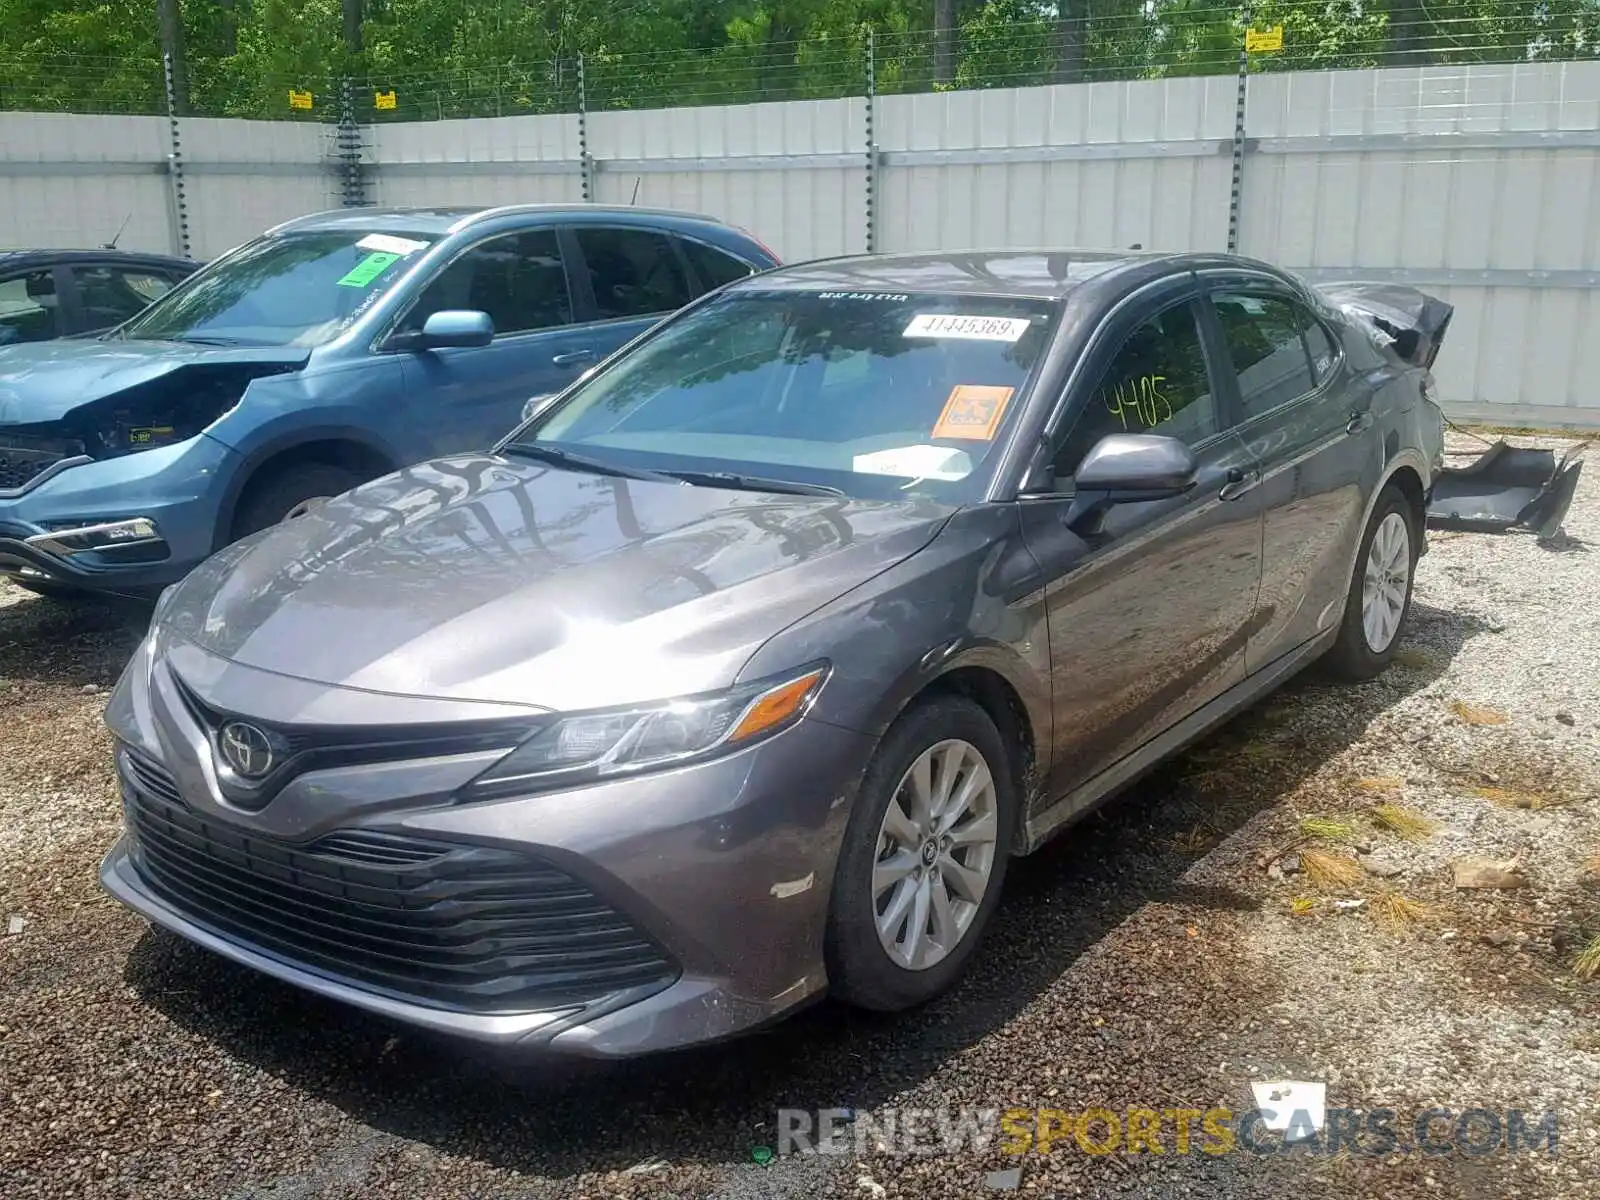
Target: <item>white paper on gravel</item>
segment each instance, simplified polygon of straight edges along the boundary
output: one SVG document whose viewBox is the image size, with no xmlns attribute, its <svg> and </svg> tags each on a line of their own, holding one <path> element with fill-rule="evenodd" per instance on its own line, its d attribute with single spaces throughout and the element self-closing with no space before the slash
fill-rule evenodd
<svg viewBox="0 0 1600 1200">
<path fill-rule="evenodd" d="M 1266 1130 L 1286 1133 L 1285 1143 L 1306 1140 L 1324 1127 L 1326 1112 L 1326 1084 L 1319 1082 L 1280 1081 L 1251 1084 L 1256 1108 L 1261 1112 Z"/>
</svg>

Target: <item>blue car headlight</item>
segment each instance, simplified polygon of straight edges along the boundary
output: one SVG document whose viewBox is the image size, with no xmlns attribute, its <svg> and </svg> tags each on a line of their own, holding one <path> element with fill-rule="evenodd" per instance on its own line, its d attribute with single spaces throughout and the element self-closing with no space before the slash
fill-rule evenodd
<svg viewBox="0 0 1600 1200">
<path fill-rule="evenodd" d="M 801 720 L 812 705 L 828 674 L 827 664 L 812 664 L 799 672 L 736 686 L 720 692 L 667 700 L 627 708 L 565 714 L 551 720 L 468 786 L 473 798 L 535 790 L 662 768 L 733 752 L 775 734 Z"/>
</svg>

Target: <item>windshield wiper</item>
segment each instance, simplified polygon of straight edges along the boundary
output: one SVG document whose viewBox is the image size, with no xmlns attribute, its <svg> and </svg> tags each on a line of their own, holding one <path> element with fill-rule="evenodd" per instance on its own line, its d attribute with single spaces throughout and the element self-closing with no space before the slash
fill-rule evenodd
<svg viewBox="0 0 1600 1200">
<path fill-rule="evenodd" d="M 845 496 L 841 489 L 828 485 L 776 479 L 728 472 L 673 471 L 669 473 L 682 481 L 698 486 L 718 487 L 783 494 L 829 496 Z"/>
<path fill-rule="evenodd" d="M 543 444 L 526 442 L 511 442 L 502 448 L 503 452 L 520 454 L 532 458 L 594 472 L 599 474 L 682 486 L 685 481 L 675 476 L 652 470 L 624 465 L 561 448 Z"/>
</svg>

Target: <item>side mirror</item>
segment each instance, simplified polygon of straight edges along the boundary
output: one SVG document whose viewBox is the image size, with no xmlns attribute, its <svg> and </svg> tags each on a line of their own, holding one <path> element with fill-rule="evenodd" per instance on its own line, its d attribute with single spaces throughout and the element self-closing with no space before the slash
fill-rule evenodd
<svg viewBox="0 0 1600 1200">
<path fill-rule="evenodd" d="M 489 314 L 479 311 L 457 310 L 445 310 L 433 313 L 426 320 L 419 334 L 409 340 L 408 348 L 426 349 L 484 347 L 490 344 L 494 337 L 494 326 Z"/>
<path fill-rule="evenodd" d="M 1167 499 L 1181 495 L 1195 486 L 1198 466 L 1192 451 L 1184 442 L 1167 436 L 1143 434 L 1113 434 L 1100 439 L 1083 459 L 1074 477 L 1075 497 L 1066 516 L 1067 525 L 1084 537 L 1100 533 L 1104 513 L 1114 505 Z"/>
<path fill-rule="evenodd" d="M 1167 436 L 1144 434 L 1113 434 L 1103 438 L 1091 448 L 1074 475 L 1077 493 L 1101 493 L 1110 504 L 1164 499 L 1183 494 L 1195 485 L 1198 466 L 1193 453 L 1184 442 Z"/>
</svg>

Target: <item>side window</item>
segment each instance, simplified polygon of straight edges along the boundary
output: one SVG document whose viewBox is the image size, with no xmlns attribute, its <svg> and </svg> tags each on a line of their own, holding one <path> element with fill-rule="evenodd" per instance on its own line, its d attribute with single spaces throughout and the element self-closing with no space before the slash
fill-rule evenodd
<svg viewBox="0 0 1600 1200">
<path fill-rule="evenodd" d="M 1323 339 L 1326 354 L 1326 339 L 1309 312 L 1286 298 L 1238 293 L 1217 293 L 1212 298 L 1222 327 L 1232 365 L 1237 374 L 1244 419 L 1248 420 L 1304 395 L 1316 386 L 1311 354 L 1307 347 L 1307 332 L 1314 329 Z"/>
<path fill-rule="evenodd" d="M 49 268 L 0 281 L 0 346 L 18 343 L 51 339 L 58 336 L 58 301 L 53 272 Z"/>
<path fill-rule="evenodd" d="M 400 327 L 402 331 L 420 330 L 428 317 L 438 311 L 460 310 L 481 311 L 490 315 L 497 336 L 534 331 L 573 323 L 571 298 L 555 230 L 543 229 L 493 238 L 464 252 L 427 285 Z"/>
<path fill-rule="evenodd" d="M 120 324 L 172 289 L 173 283 L 168 277 L 151 270 L 104 265 L 74 267 L 74 278 L 77 286 L 85 331 L 103 329 Z"/>
<path fill-rule="evenodd" d="M 1308 320 L 1305 329 L 1307 349 L 1311 357 L 1314 380 L 1319 386 L 1327 380 L 1338 360 L 1339 350 L 1333 339 L 1321 322 L 1313 318 Z"/>
<path fill-rule="evenodd" d="M 677 239 L 705 290 L 711 290 L 753 274 L 754 267 L 728 253 L 705 244 L 687 239 Z"/>
<path fill-rule="evenodd" d="M 1182 439 L 1192 445 L 1218 432 L 1218 422 L 1193 304 L 1187 302 L 1168 309 L 1144 321 L 1126 338 L 1104 375 L 1082 405 L 1053 459 L 1057 478 L 1071 477 L 1090 449 L 1104 436 L 1116 433 L 1157 433 Z"/>
<path fill-rule="evenodd" d="M 670 238 L 664 234 L 642 229 L 600 228 L 577 227 L 574 231 L 588 268 L 598 318 L 603 319 L 637 317 L 668 313 L 686 305 L 693 297 Z"/>
</svg>

